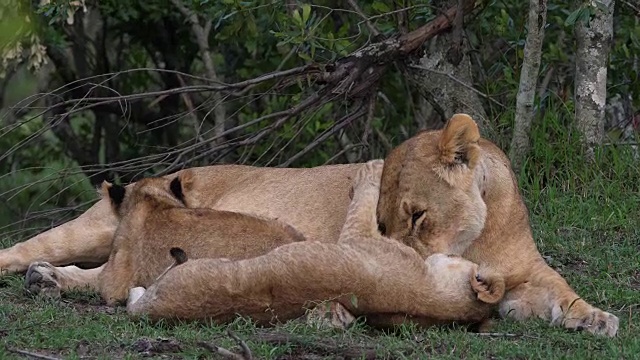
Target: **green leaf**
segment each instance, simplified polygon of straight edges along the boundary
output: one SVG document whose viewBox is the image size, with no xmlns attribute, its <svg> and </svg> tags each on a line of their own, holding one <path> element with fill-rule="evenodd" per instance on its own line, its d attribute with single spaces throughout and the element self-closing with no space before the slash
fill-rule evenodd
<svg viewBox="0 0 640 360">
<path fill-rule="evenodd" d="M 601 11 L 605 13 L 608 13 L 609 11 L 609 9 L 603 2 L 599 1 L 595 1 L 596 5 L 597 8 Z"/>
<path fill-rule="evenodd" d="M 576 22 L 581 13 L 584 9 L 581 7 L 577 9 L 570 14 L 569 15 L 565 21 L 565 26 L 573 26 Z"/>
<path fill-rule="evenodd" d="M 311 13 L 311 7 L 309 4 L 306 4 L 302 5 L 302 20 L 305 25 L 308 21 Z"/>
<path fill-rule="evenodd" d="M 293 12 L 293 18 L 296 23 L 300 26 L 304 25 L 303 24 L 301 16 L 297 8 Z"/>
<path fill-rule="evenodd" d="M 389 7 L 385 2 L 379 1 L 374 1 L 372 5 L 372 8 L 380 13 L 387 13 L 391 11 Z"/>
<path fill-rule="evenodd" d="M 358 302 L 357 298 L 355 294 L 352 294 L 350 300 L 352 305 L 356 308 L 358 307 Z"/>
</svg>

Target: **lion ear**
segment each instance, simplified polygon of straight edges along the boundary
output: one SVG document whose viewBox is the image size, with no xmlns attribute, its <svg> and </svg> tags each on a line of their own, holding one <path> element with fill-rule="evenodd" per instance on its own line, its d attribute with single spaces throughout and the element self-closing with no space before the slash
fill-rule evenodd
<svg viewBox="0 0 640 360">
<path fill-rule="evenodd" d="M 480 154 L 478 143 L 480 137 L 480 133 L 477 125 L 473 119 L 468 115 L 464 114 L 454 114 L 444 127 L 438 146 L 439 155 L 441 163 L 448 166 L 461 165 L 467 165 L 470 169 L 474 167 Z"/>
<path fill-rule="evenodd" d="M 170 189 L 174 196 L 184 204 L 185 202 L 185 198 L 184 193 L 190 191 L 193 185 L 194 175 L 192 170 L 188 169 L 182 171 L 171 181 L 170 185 Z"/>
<path fill-rule="evenodd" d="M 122 203 L 124 199 L 126 192 L 126 188 L 122 186 L 118 185 L 105 181 L 102 182 L 101 189 L 101 193 L 103 197 L 108 197 L 112 205 L 118 208 Z"/>
</svg>

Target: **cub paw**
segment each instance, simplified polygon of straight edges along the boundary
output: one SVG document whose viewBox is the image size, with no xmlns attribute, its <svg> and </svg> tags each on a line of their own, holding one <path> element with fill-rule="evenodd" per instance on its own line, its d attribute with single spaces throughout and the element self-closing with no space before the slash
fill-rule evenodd
<svg viewBox="0 0 640 360">
<path fill-rule="evenodd" d="M 563 312 L 560 306 L 554 306 L 552 313 L 552 325 L 560 325 L 568 329 L 583 331 L 583 330 L 596 335 L 604 335 L 610 337 L 615 337 L 619 327 L 619 319 L 614 315 L 591 306 L 580 300 L 581 304 L 575 304 L 568 309 L 567 313 Z"/>
<path fill-rule="evenodd" d="M 326 303 L 323 303 L 317 306 L 306 314 L 306 323 L 309 325 L 318 329 L 333 329 L 346 330 L 353 322 L 356 318 L 344 306 L 337 302 L 330 302 Z"/>
<path fill-rule="evenodd" d="M 144 287 L 134 287 L 129 290 L 129 296 L 128 298 L 126 307 L 128 312 L 130 312 L 134 311 L 134 306 L 143 295 L 145 294 L 146 290 Z"/>
<path fill-rule="evenodd" d="M 58 280 L 58 276 L 55 267 L 46 262 L 34 262 L 28 268 L 25 279 L 25 289 L 30 293 L 55 298 L 60 297 L 61 290 L 61 286 Z"/>
<path fill-rule="evenodd" d="M 482 268 L 477 271 L 472 271 L 471 282 L 472 289 L 477 293 L 478 300 L 490 304 L 496 304 L 502 299 L 505 293 L 505 285 L 503 277 L 495 272 L 486 268 Z"/>
<path fill-rule="evenodd" d="M 376 189 L 380 187 L 381 178 L 384 162 L 383 160 L 371 160 L 362 165 L 362 166 L 357 172 L 352 184 L 352 193 L 356 189 L 362 186 L 371 186 L 376 188 Z"/>
</svg>

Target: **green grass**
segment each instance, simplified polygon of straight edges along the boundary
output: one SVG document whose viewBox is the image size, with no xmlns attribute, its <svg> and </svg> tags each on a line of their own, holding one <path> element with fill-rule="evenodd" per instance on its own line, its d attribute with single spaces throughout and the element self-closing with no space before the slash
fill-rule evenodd
<svg viewBox="0 0 640 360">
<path fill-rule="evenodd" d="M 229 326 L 249 345 L 255 357 L 288 359 L 309 358 L 334 358 L 338 355 L 376 353 L 382 358 L 501 359 L 547 359 L 634 358 L 640 351 L 640 232 L 635 225 L 638 218 L 638 195 L 618 193 L 610 206 L 599 196 L 584 196 L 547 190 L 540 193 L 536 203 L 530 203 L 535 234 L 540 250 L 550 263 L 562 273 L 579 294 L 592 304 L 611 311 L 621 319 L 618 338 L 609 339 L 547 326 L 542 320 L 533 320 L 522 323 L 497 319 L 494 333 L 512 334 L 508 336 L 481 336 L 458 328 L 418 329 L 407 325 L 394 333 L 378 331 L 360 324 L 345 332 L 315 330 L 297 320 L 271 329 L 260 329 L 241 319 Z M 60 301 L 33 298 L 23 293 L 21 276 L 2 277 L 0 292 L 0 337 L 5 345 L 13 349 L 35 351 L 67 359 L 91 358 L 95 359 L 182 358 L 197 359 L 209 353 L 197 343 L 204 341 L 225 347 L 237 349 L 233 341 L 225 335 L 226 326 L 215 326 L 200 324 L 151 324 L 127 319 L 124 309 L 109 309 L 104 306 L 98 296 L 80 291 L 67 295 Z M 0 348 L 0 359 L 24 358 Z M 282 336 L 290 337 L 288 343 L 282 343 Z"/>
<path fill-rule="evenodd" d="M 564 136 L 558 136 L 558 143 L 549 138 L 535 140 L 532 155 L 536 162 L 531 162 L 520 181 L 529 209 L 538 248 L 550 264 L 559 271 L 585 300 L 618 316 L 621 320 L 618 337 L 611 339 L 549 326 L 543 321 L 535 319 L 520 323 L 509 320 L 497 320 L 493 332 L 501 335 L 483 336 L 458 328 L 420 329 L 407 325 L 392 333 L 375 330 L 360 324 L 345 332 L 316 330 L 297 320 L 271 329 L 257 328 L 241 318 L 228 326 L 247 342 L 255 357 L 276 359 L 364 358 L 366 354 L 377 354 L 379 358 L 421 359 L 632 359 L 640 355 L 640 233 L 638 229 L 640 173 L 637 162 L 627 152 L 609 149 L 600 153 L 597 165 L 586 164 L 562 143 Z M 224 334 L 227 327 L 201 324 L 154 324 L 128 320 L 123 308 L 111 309 L 104 306 L 97 295 L 80 292 L 66 295 L 59 301 L 33 298 L 23 293 L 21 276 L 0 277 L 0 339 L 8 348 L 32 351 L 67 359 L 209 358 L 208 352 L 198 343 L 204 341 L 238 351 L 236 344 Z M 0 347 L 0 359 L 25 358 Z M 8 239 L 1 239 L 6 247 Z"/>
</svg>

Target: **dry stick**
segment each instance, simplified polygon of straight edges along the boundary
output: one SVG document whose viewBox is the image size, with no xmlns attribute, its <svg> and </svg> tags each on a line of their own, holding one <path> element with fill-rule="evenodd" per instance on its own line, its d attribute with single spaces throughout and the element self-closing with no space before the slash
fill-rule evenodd
<svg viewBox="0 0 640 360">
<path fill-rule="evenodd" d="M 449 73 L 444 72 L 428 68 L 424 66 L 413 64 L 415 65 L 409 65 L 409 67 L 426 71 L 436 74 L 448 77 L 451 80 L 465 87 L 474 92 L 480 96 L 490 101 L 503 108 L 506 108 L 506 106 L 496 100 L 492 98 L 488 95 L 476 89 L 471 85 L 457 78 Z"/>
<path fill-rule="evenodd" d="M 49 360 L 61 360 L 61 358 L 45 355 L 43 355 L 23 350 L 16 349 L 5 346 L 5 349 L 9 352 L 11 352 L 17 354 L 22 355 L 28 358 L 38 359 Z"/>
<path fill-rule="evenodd" d="M 356 0 L 347 0 L 347 1 L 352 8 L 363 20 L 373 35 L 376 36 L 380 35 L 380 31 L 376 28 L 367 16 L 365 16 L 362 10 L 355 1 Z"/>
<path fill-rule="evenodd" d="M 294 155 L 286 161 L 277 167 L 287 167 L 304 155 L 313 149 L 329 137 L 334 134 L 338 131 L 351 123 L 352 121 L 366 113 L 365 107 L 361 105 L 359 109 L 352 113 L 347 115 L 332 127 L 316 138 L 313 142 L 308 145 L 302 150 Z"/>
<path fill-rule="evenodd" d="M 245 342 L 241 339 L 233 332 L 227 328 L 227 335 L 231 338 L 238 343 L 242 350 L 242 354 L 237 354 L 226 349 L 203 341 L 197 343 L 213 353 L 216 353 L 228 359 L 237 360 L 253 360 L 252 354 L 249 348 Z"/>
</svg>

